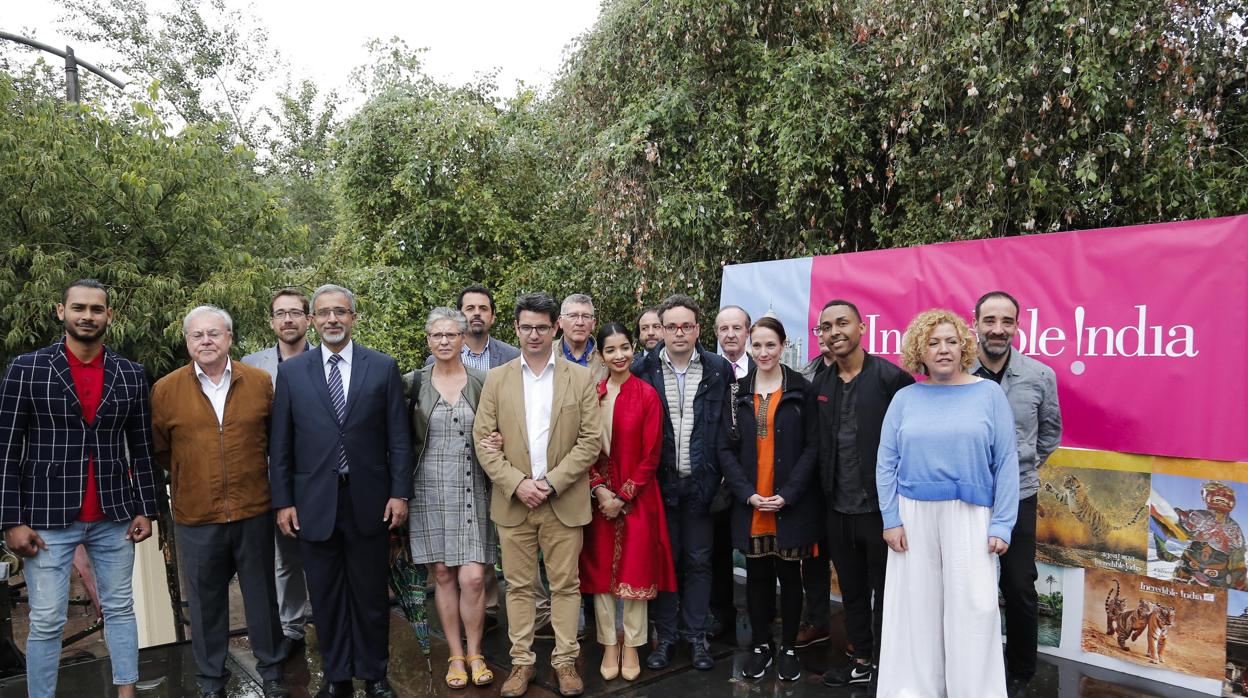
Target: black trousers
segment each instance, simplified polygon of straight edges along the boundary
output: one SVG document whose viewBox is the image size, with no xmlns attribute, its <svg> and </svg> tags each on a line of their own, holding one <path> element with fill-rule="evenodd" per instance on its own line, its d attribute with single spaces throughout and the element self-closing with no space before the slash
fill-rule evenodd
<svg viewBox="0 0 1248 698">
<path fill-rule="evenodd" d="M 288 650 L 278 618 L 274 570 L 274 531 L 272 514 L 266 512 L 256 516 L 227 523 L 176 526 L 183 570 L 188 590 L 188 606 L 193 631 L 192 647 L 198 670 L 197 682 L 202 691 L 224 690 L 230 674 L 225 666 L 229 636 L 229 586 L 234 573 L 238 574 L 248 631 L 249 644 L 257 661 L 257 670 L 265 680 L 278 679 L 282 676 L 281 663 Z"/>
<path fill-rule="evenodd" d="M 827 541 L 820 541 L 818 555 L 803 560 L 801 564 L 805 599 L 805 605 L 802 620 L 817 629 L 826 630 L 830 623 L 830 573 Z"/>
<path fill-rule="evenodd" d="M 341 486 L 338 491 L 335 527 L 328 540 L 316 542 L 301 539 L 301 547 L 318 642 L 322 656 L 324 678 L 326 682 L 339 682 L 353 679 L 374 680 L 385 678 L 387 672 L 390 616 L 388 592 L 389 558 L 389 537 L 387 532 L 371 535 L 363 535 L 356 526 L 349 486 Z M 301 513 L 306 517 L 318 515 L 310 511 Z"/>
<path fill-rule="evenodd" d="M 879 512 L 860 514 L 844 514 L 828 509 L 828 548 L 837 572 L 842 594 L 847 639 L 852 645 L 855 660 L 877 663 L 882 624 L 887 548 L 882 536 L 882 518 Z"/>
<path fill-rule="evenodd" d="M 1010 545 L 1007 552 L 1000 556 L 1000 587 L 1005 603 L 1006 646 L 1005 655 L 1008 677 L 1029 681 L 1035 675 L 1036 665 L 1038 625 L 1037 616 L 1037 593 L 1035 587 L 1037 572 L 1035 564 L 1037 495 L 1032 495 L 1019 501 L 1018 519 L 1012 532 Z"/>
<path fill-rule="evenodd" d="M 772 642 L 772 623 L 775 617 L 776 605 L 776 581 L 780 582 L 781 630 L 781 646 L 790 648 L 795 645 L 802 612 L 803 596 L 801 561 L 781 559 L 775 556 L 769 555 L 760 557 L 746 557 L 747 583 L 747 607 L 751 625 L 752 644 L 757 645 Z"/>
<path fill-rule="evenodd" d="M 731 537 L 731 509 L 712 514 L 714 528 L 711 567 L 711 592 L 709 606 L 726 631 L 731 636 L 736 617 L 736 612 L 734 596 L 733 549 Z"/>
</svg>

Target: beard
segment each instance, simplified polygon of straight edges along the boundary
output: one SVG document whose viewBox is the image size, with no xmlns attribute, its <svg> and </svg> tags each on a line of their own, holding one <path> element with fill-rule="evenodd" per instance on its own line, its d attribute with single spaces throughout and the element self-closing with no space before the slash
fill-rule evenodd
<svg viewBox="0 0 1248 698">
<path fill-rule="evenodd" d="M 93 343 L 99 341 L 103 336 L 107 329 L 107 324 L 98 325 L 95 330 L 86 330 L 78 327 L 68 321 L 63 322 L 65 331 L 70 337 L 78 341 L 89 343 Z"/>
<path fill-rule="evenodd" d="M 1010 344 L 1008 341 L 998 344 L 988 341 L 984 341 L 981 345 L 983 350 L 986 355 L 992 358 L 1000 358 L 1008 354 L 1010 350 Z"/>
</svg>

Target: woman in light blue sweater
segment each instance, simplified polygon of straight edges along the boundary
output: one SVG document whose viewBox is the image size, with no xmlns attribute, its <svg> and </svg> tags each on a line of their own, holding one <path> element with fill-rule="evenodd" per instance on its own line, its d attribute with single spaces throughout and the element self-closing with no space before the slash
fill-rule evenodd
<svg viewBox="0 0 1248 698">
<path fill-rule="evenodd" d="M 967 697 L 1005 697 L 1006 687 L 997 601 L 996 556 L 1006 551 L 1017 515 L 1019 474 L 1014 419 L 1004 392 L 995 382 L 982 380 L 966 372 L 975 357 L 975 339 L 965 322 L 951 311 L 935 309 L 917 315 L 903 338 L 902 366 L 929 379 L 898 391 L 885 416 L 877 462 L 877 485 L 886 542 L 890 549 L 887 561 L 878 696 Z"/>
</svg>

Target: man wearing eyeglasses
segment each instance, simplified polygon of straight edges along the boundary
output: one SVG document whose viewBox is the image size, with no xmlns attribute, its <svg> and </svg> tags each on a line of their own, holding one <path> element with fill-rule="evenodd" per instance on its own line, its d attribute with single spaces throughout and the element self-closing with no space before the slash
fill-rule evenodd
<svg viewBox="0 0 1248 698">
<path fill-rule="evenodd" d="M 593 336 L 596 324 L 595 308 L 589 295 L 574 293 L 564 299 L 561 306 L 558 326 L 563 335 L 560 345 L 564 359 L 588 368 L 594 359 L 595 346 Z"/>
<path fill-rule="evenodd" d="M 270 314 L 269 321 L 277 340 L 275 345 L 247 355 L 241 359 L 241 363 L 265 370 L 275 387 L 278 368 L 283 361 L 294 357 L 312 348 L 307 339 L 310 305 L 307 297 L 300 289 L 285 287 L 275 292 L 270 300 Z M 283 535 L 275 528 L 275 575 L 278 609 L 284 636 L 298 644 L 304 640 L 306 623 L 311 614 L 298 540 Z"/>
<path fill-rule="evenodd" d="M 517 298 L 515 326 L 522 356 L 488 373 L 472 428 L 480 463 L 493 483 L 490 518 L 497 524 L 507 589 L 507 607 L 512 669 L 499 694 L 505 698 L 523 695 L 535 674 L 536 656 L 532 649 L 536 601 L 543 593 L 538 570 L 539 551 L 544 558 L 551 591 L 551 624 L 556 638 L 551 660 L 562 696 L 580 695 L 585 688 L 575 666 L 579 651 L 577 624 L 581 598 L 578 565 L 582 544 L 582 529 L 591 519 L 588 471 L 600 454 L 601 427 L 596 386 L 590 371 L 559 356 L 552 347 L 558 307 L 549 294 L 533 293 Z M 483 444 L 496 432 L 502 436 L 501 449 Z"/>
<path fill-rule="evenodd" d="M 268 427 L 274 389 L 265 371 L 231 362 L 232 320 L 228 312 L 213 306 L 198 306 L 186 315 L 183 326 L 190 363 L 158 380 L 152 391 L 153 452 L 156 462 L 170 472 L 172 511 L 180 547 L 193 632 L 192 645 L 201 697 L 223 698 L 229 674 L 225 663 L 229 638 L 229 584 L 237 572 L 247 620 L 249 645 L 256 658 L 265 696 L 289 696 L 282 679 L 282 662 L 287 652 L 278 618 L 274 577 L 274 529 L 267 464 Z"/>
<path fill-rule="evenodd" d="M 663 443 L 658 475 L 664 502 L 673 557 L 679 576 L 679 592 L 661 592 L 651 606 L 658 633 L 658 644 L 647 659 L 649 669 L 668 668 L 675 654 L 679 614 L 691 652 L 693 667 L 700 670 L 712 670 L 714 663 L 706 640 L 711 589 L 714 527 L 710 506 L 722 480 L 716 456 L 721 417 L 734 377 L 732 366 L 723 358 L 698 346 L 700 312 L 695 302 L 687 296 L 677 294 L 665 299 L 658 309 L 664 332 L 664 347 L 650 355 L 633 373 L 656 388 L 664 404 Z"/>
<path fill-rule="evenodd" d="M 352 696 L 354 678 L 363 679 L 367 696 L 395 697 L 387 679 L 389 626 L 388 579 L 389 530 L 399 529 L 407 518 L 407 502 L 413 493 L 411 437 L 401 377 L 394 358 L 354 343 L 351 332 L 357 320 L 355 294 L 340 286 L 327 284 L 317 288 L 312 297 L 313 321 L 323 344 L 281 363 L 277 378 L 271 430 L 269 472 L 278 525 L 283 535 L 298 538 L 311 597 L 325 683 L 318 696 Z"/>
</svg>

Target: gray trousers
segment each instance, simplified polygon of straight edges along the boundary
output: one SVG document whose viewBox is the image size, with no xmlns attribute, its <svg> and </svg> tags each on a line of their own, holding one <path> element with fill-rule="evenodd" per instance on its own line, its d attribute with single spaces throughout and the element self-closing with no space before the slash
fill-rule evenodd
<svg viewBox="0 0 1248 698">
<path fill-rule="evenodd" d="M 274 525 L 276 554 L 275 565 L 275 579 L 279 617 L 283 634 L 294 641 L 304 639 L 306 623 L 311 614 L 308 592 L 303 567 L 299 539 L 285 536 Z"/>
<path fill-rule="evenodd" d="M 272 513 L 227 523 L 194 526 L 178 524 L 176 528 L 181 550 L 181 560 L 188 590 L 189 613 L 192 626 L 192 650 L 198 669 L 197 680 L 201 691 L 224 690 L 230 674 L 225 668 L 229 634 L 229 584 L 237 572 L 244 605 L 250 644 L 257 661 L 257 670 L 265 680 L 282 678 L 281 664 L 287 651 L 278 620 L 274 579 L 274 539 Z"/>
</svg>

